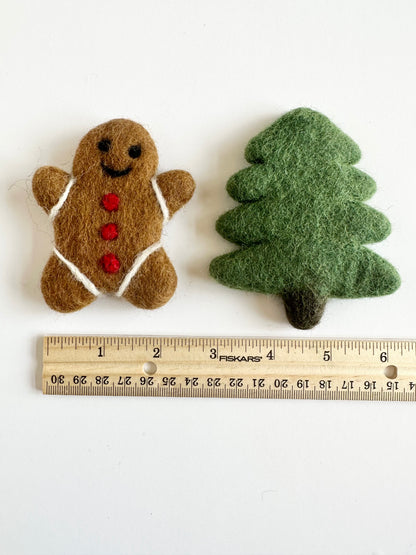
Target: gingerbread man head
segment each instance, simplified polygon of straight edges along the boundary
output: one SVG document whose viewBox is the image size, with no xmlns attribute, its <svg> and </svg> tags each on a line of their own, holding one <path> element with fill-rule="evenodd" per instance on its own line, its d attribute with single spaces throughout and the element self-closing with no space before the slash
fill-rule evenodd
<svg viewBox="0 0 416 555">
<path fill-rule="evenodd" d="M 98 126 L 89 131 L 81 141 L 76 152 L 73 164 L 73 174 L 75 178 L 89 176 L 101 179 L 106 176 L 109 180 L 124 178 L 130 182 L 138 179 L 150 179 L 155 174 L 158 164 L 158 156 L 156 147 L 150 135 L 139 123 L 126 119 L 115 119 Z"/>
</svg>

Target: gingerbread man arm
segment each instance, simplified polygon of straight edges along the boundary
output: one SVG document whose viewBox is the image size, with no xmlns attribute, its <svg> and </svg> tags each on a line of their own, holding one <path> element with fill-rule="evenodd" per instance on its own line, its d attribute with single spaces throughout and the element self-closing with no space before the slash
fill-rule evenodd
<svg viewBox="0 0 416 555">
<path fill-rule="evenodd" d="M 39 205 L 47 212 L 49 212 L 56 205 L 70 180 L 70 175 L 66 172 L 58 168 L 50 166 L 45 166 L 38 169 L 35 173 L 32 182 L 32 188 L 34 196 Z"/>
<path fill-rule="evenodd" d="M 181 170 L 174 170 L 165 172 L 157 176 L 157 183 L 162 193 L 169 211 L 169 215 L 171 216 L 185 204 L 189 201 L 192 196 L 195 189 L 195 184 L 193 178 L 188 172 Z"/>
</svg>

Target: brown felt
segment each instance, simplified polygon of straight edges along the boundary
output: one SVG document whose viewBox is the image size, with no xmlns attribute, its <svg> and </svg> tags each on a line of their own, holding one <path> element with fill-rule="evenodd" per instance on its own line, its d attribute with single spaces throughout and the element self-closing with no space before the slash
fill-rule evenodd
<svg viewBox="0 0 416 555">
<path fill-rule="evenodd" d="M 148 132 L 140 125 L 130 120 L 116 119 L 103 124 L 89 131 L 79 144 L 73 163 L 73 176 L 76 180 L 66 201 L 54 220 L 55 240 L 57 248 L 65 258 L 76 265 L 93 283 L 102 292 L 115 293 L 139 253 L 160 239 L 162 230 L 163 216 L 151 183 L 158 164 L 158 154 L 154 143 Z M 159 175 L 157 180 L 171 214 L 176 211 L 191 198 L 195 187 L 192 177 L 186 172 L 177 170 Z M 45 167 L 36 172 L 33 184 L 35 196 L 41 206 L 49 210 L 55 205 L 69 180 L 69 176 L 57 168 Z M 112 274 L 105 272 L 99 261 L 107 253 L 114 253 L 120 262 L 120 271 Z M 102 204 L 103 195 L 114 192 L 121 200 L 117 211 L 107 211 Z M 63 300 L 58 285 L 48 287 L 50 304 L 56 308 L 69 302 Z M 119 237 L 111 241 L 104 240 L 101 235 L 101 228 L 108 223 L 116 223 Z M 129 157 L 129 148 L 136 145 L 141 145 L 141 155 L 136 158 Z M 97 147 L 103 140 L 110 141 L 109 152 L 104 152 Z M 130 169 L 126 175 L 111 177 L 102 166 L 118 173 Z M 158 262 L 170 272 L 170 261 L 162 257 Z M 47 272 L 43 279 L 43 290 L 46 286 L 45 279 L 55 280 L 53 273 Z M 79 301 L 82 306 L 83 300 L 82 294 Z M 77 299 L 73 299 L 75 307 L 78 303 Z M 55 295 L 57 299 L 51 299 L 51 295 Z M 70 294 L 77 295 L 72 289 Z"/>
<path fill-rule="evenodd" d="M 302 290 L 300 291 L 286 292 L 282 294 L 288 320 L 296 328 L 305 330 L 312 328 L 320 322 L 322 316 L 328 299 L 311 290 Z"/>
<path fill-rule="evenodd" d="M 57 203 L 70 179 L 70 175 L 66 172 L 58 168 L 50 166 L 40 167 L 35 173 L 32 182 L 32 187 L 34 195 L 39 205 L 47 212 Z"/>
<path fill-rule="evenodd" d="M 174 267 L 162 247 L 149 256 L 140 268 L 139 272 L 133 277 L 128 287 L 123 296 L 130 302 L 139 308 L 154 309 L 164 305 L 171 298 L 175 291 L 177 283 L 177 276 Z"/>
<path fill-rule="evenodd" d="M 170 215 L 172 215 L 184 205 L 191 198 L 195 188 L 195 185 L 192 177 L 188 172 L 181 170 L 170 170 L 172 171 L 165 172 L 157 176 L 157 183 L 165 199 Z M 175 194 L 171 193 L 175 190 Z"/>
<path fill-rule="evenodd" d="M 78 310 L 91 303 L 96 297 L 91 293 L 77 280 L 73 276 L 69 269 L 54 255 L 52 255 L 46 265 L 44 269 L 41 281 L 41 289 L 46 302 L 51 308 L 60 312 L 72 312 Z"/>
</svg>

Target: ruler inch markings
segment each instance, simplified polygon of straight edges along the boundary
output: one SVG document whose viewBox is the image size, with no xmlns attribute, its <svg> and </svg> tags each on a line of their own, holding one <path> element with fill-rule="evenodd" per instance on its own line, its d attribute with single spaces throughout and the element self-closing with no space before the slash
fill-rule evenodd
<svg viewBox="0 0 416 555">
<path fill-rule="evenodd" d="M 199 337 L 65 336 L 45 336 L 43 348 L 43 393 L 51 395 L 91 395 L 227 398 L 343 400 L 416 401 L 416 340 L 310 339 Z M 148 375 L 144 370 L 146 361 L 156 363 L 156 372 Z M 386 377 L 387 366 L 396 366 L 394 379 Z M 153 350 L 156 345 L 160 351 Z M 267 356 L 271 350 L 272 358 Z"/>
</svg>

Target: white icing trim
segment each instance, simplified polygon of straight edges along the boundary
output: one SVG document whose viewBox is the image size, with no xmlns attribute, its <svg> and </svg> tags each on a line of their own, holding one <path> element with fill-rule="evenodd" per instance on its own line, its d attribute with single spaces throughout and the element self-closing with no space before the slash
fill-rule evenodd
<svg viewBox="0 0 416 555">
<path fill-rule="evenodd" d="M 161 241 L 157 241 L 138 254 L 133 264 L 128 273 L 127 273 L 115 295 L 120 298 L 129 286 L 132 279 L 137 273 L 142 265 L 151 254 L 162 247 Z M 163 225 L 165 225 L 169 219 L 170 215 L 165 199 L 157 183 L 155 175 L 151 180 L 152 187 L 161 210 L 163 217 Z"/>
<path fill-rule="evenodd" d="M 157 241 L 138 254 L 132 266 L 124 278 L 115 296 L 121 297 L 129 286 L 132 279 L 149 256 L 157 250 L 162 247 L 161 241 Z M 54 247 L 54 253 L 68 268 L 76 279 L 83 284 L 86 289 L 91 293 L 96 296 L 100 295 L 100 292 L 88 277 L 79 270 L 77 266 L 68 260 Z M 151 183 L 163 216 L 163 225 L 165 225 L 169 219 L 170 215 L 165 199 L 157 183 L 156 177 L 152 177 Z M 50 211 L 49 216 L 52 222 L 54 220 L 67 199 L 71 189 L 77 180 L 72 176 L 64 191 L 56 204 Z"/>
<path fill-rule="evenodd" d="M 118 291 L 114 294 L 118 297 L 122 296 L 129 285 L 132 279 L 139 270 L 141 266 L 150 255 L 157 250 L 162 246 L 160 240 L 147 248 L 143 251 L 138 254 L 131 268 L 123 280 Z"/>
<path fill-rule="evenodd" d="M 64 257 L 55 247 L 54 249 L 54 253 L 58 258 L 60 260 L 66 265 L 71 272 L 74 277 L 83 284 L 86 289 L 91 293 L 96 296 L 100 295 L 99 291 L 91 281 L 71 262 Z"/>
<path fill-rule="evenodd" d="M 166 203 L 165 199 L 157 183 L 157 179 L 154 176 L 151 180 L 152 186 L 159 204 L 163 215 L 163 224 L 167 223 L 170 217 L 169 210 Z"/>
<path fill-rule="evenodd" d="M 77 178 L 71 177 L 66 187 L 58 201 L 51 209 L 49 213 L 49 218 L 53 221 L 67 199 L 69 194 L 72 187 L 75 183 Z"/>
</svg>

